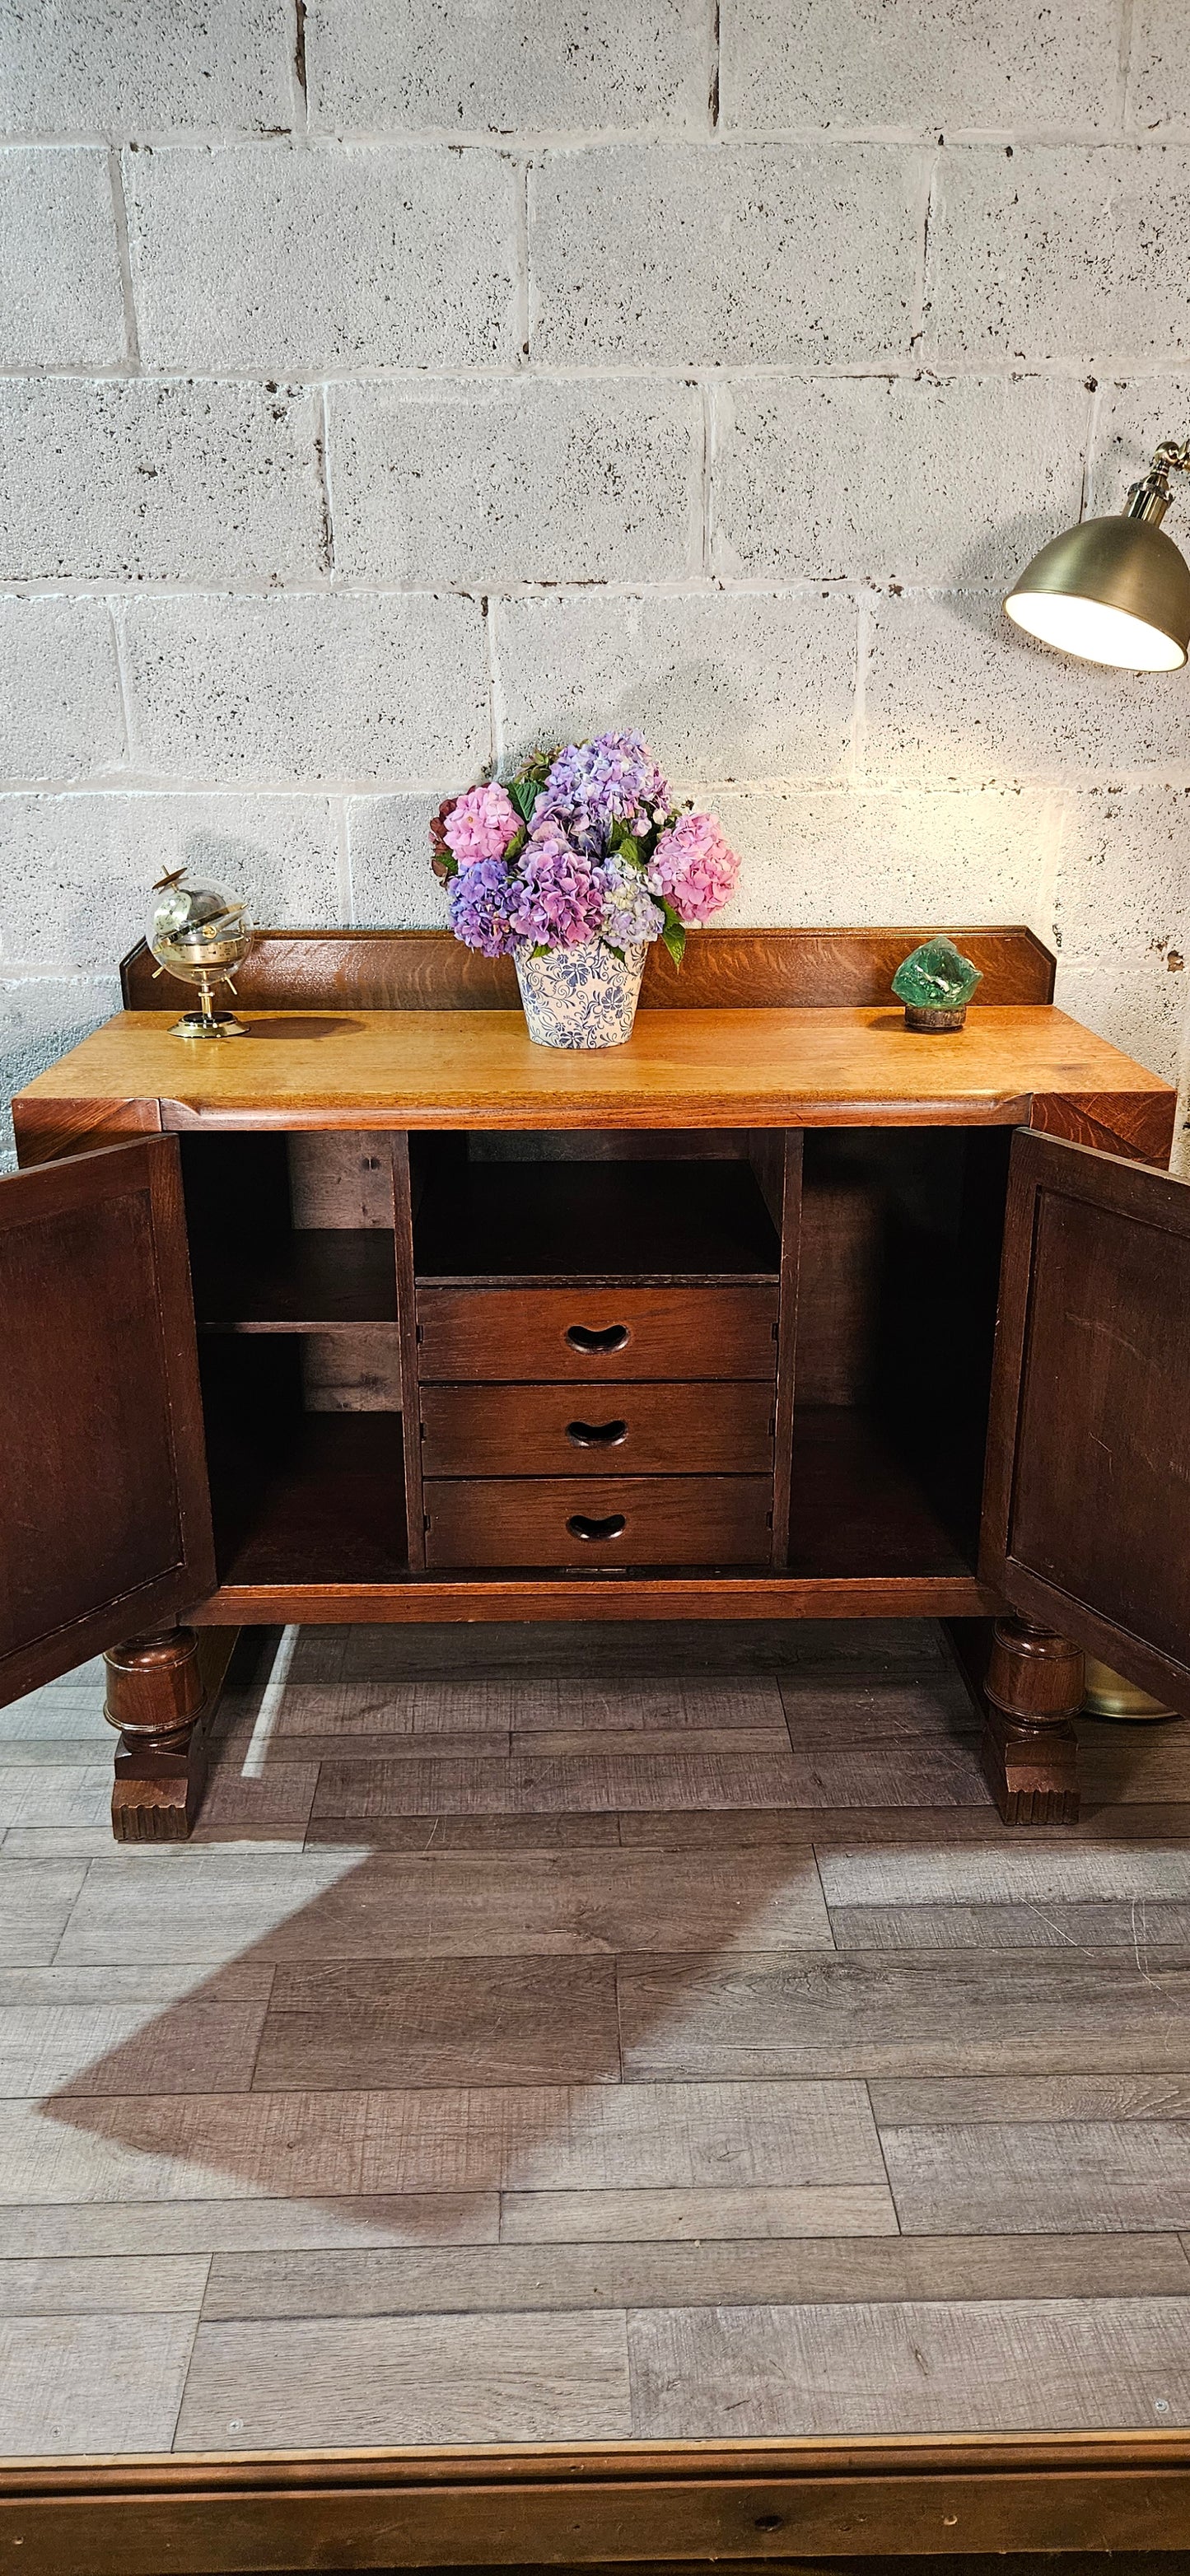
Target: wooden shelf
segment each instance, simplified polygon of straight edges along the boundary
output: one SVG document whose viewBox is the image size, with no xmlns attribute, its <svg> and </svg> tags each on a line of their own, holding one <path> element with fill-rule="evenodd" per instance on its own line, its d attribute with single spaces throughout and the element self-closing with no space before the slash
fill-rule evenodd
<svg viewBox="0 0 1190 2576">
<path fill-rule="evenodd" d="M 345 1330 L 364 1324 L 396 1325 L 396 1279 L 393 1235 L 386 1229 L 329 1229 L 287 1231 L 265 1246 L 230 1244 L 225 1251 L 203 1250 L 196 1265 L 195 1300 L 200 1330 L 225 1333 L 294 1333 Z"/>
<path fill-rule="evenodd" d="M 415 1270 L 419 1279 L 444 1284 L 568 1284 L 572 1279 L 662 1283 L 695 1276 L 705 1280 L 773 1279 L 779 1268 L 779 1241 L 751 1168 L 740 1160 L 465 1162 L 453 1159 L 431 1174 L 415 1223 Z"/>
<path fill-rule="evenodd" d="M 211 1479 L 219 1582 L 243 1586 L 289 1584 L 385 1585 L 403 1579 L 407 1572 L 401 1419 L 393 1413 L 297 1414 L 282 1432 L 271 1414 L 262 1422 L 240 1420 L 217 1427 L 211 1441 Z"/>
<path fill-rule="evenodd" d="M 808 1579 L 973 1577 L 978 1490 L 968 1498 L 916 1467 L 871 1414 L 847 1406 L 824 1406 L 795 1411 L 788 1572 Z"/>
</svg>

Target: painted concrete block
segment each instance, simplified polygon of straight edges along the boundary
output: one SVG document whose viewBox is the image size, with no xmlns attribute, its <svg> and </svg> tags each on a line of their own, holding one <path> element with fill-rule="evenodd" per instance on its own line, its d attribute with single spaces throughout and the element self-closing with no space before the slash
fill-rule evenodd
<svg viewBox="0 0 1190 2576">
<path fill-rule="evenodd" d="M 121 1006 L 118 976 L 75 979 L 0 981 L 0 1173 L 17 1168 L 9 1103 L 13 1095 L 51 1065 Z"/>
<path fill-rule="evenodd" d="M 393 781 L 432 785 L 441 776 L 440 795 L 470 779 L 489 756 L 489 697 L 483 619 L 479 603 L 457 597 L 271 594 L 262 598 L 203 596 L 137 600 L 124 613 L 133 765 L 163 778 L 282 783 Z"/>
<path fill-rule="evenodd" d="M 586 736 L 612 725 L 639 728 L 675 783 L 699 778 L 837 777 L 845 762 L 853 704 L 856 610 L 847 596 L 831 592 L 794 595 L 710 592 L 681 596 L 622 597 L 605 593 L 492 603 L 501 759 L 516 758 L 539 743 Z"/>
<path fill-rule="evenodd" d="M 932 791 L 909 788 L 890 791 L 721 789 L 714 800 L 726 837 L 742 859 L 741 880 L 721 918 L 725 923 L 842 925 L 872 923 L 950 927 L 1000 921 L 1029 921 L 1036 908 L 1036 885 L 1048 867 L 1056 828 L 1053 802 L 1041 788 L 1018 794 L 990 788 Z"/>
<path fill-rule="evenodd" d="M 350 799 L 347 811 L 352 923 L 367 927 L 443 927 L 447 922 L 446 891 L 430 870 L 429 824 L 441 798 L 432 794 L 420 796 L 382 796 Z"/>
<path fill-rule="evenodd" d="M 545 0 L 471 0 L 465 11 L 442 7 L 442 0 L 405 0 L 398 11 L 386 0 L 306 0 L 306 60 L 312 122 L 318 129 L 513 134 L 707 125 L 711 77 L 710 14 L 703 0 L 587 0 L 579 18 Z"/>
<path fill-rule="evenodd" d="M 39 597 L 0 599 L 0 772 L 12 781 L 69 780 L 117 767 L 124 755 L 124 728 L 111 612 L 102 600 Z"/>
<path fill-rule="evenodd" d="M 0 348 L 6 367 L 119 362 L 126 354 L 125 314 L 108 155 L 104 149 L 36 146 L 0 151 Z"/>
<path fill-rule="evenodd" d="M 728 128 L 758 129 L 871 125 L 922 128 L 1093 128 L 1113 121 L 1118 65 L 1118 27 L 1115 0 L 1064 0 L 1060 10 L 1039 9 L 1035 0 L 844 0 L 756 0 L 720 0 L 721 103 Z"/>
<path fill-rule="evenodd" d="M 310 391 L 248 385 L 56 378 L 0 382 L 0 476 L 8 496 L 0 522 L 0 575 L 16 581 L 67 576 L 104 581 L 301 578 L 316 575 L 326 555 L 322 490 L 316 450 L 317 404 Z"/>
<path fill-rule="evenodd" d="M 0 131 L 35 133 L 101 132 L 119 137 L 181 129 L 229 126 L 271 131 L 290 125 L 293 105 L 294 12 L 290 0 L 205 0 L 200 11 L 186 11 L 173 0 L 36 0 L 0 0 Z"/>
<path fill-rule="evenodd" d="M 564 365 L 581 353 L 585 363 L 823 365 L 857 363 L 908 354 L 923 178 L 920 156 L 892 145 L 734 144 L 702 146 L 665 143 L 556 154 L 529 179 L 533 356 Z"/>
<path fill-rule="evenodd" d="M 281 143 L 206 150 L 175 147 L 125 157 L 130 195 L 130 240 L 142 353 L 151 364 L 194 368 L 452 365 L 512 356 L 516 183 L 512 168 L 493 152 L 372 146 L 294 150 Z"/>
<path fill-rule="evenodd" d="M 866 775 L 927 780 L 1090 776 L 1096 771 L 1182 766 L 1188 755 L 1184 694 L 1150 675 L 1134 675 L 1095 666 L 1034 643 L 1005 619 L 998 595 L 967 593 L 941 598 L 888 598 L 878 603 L 866 687 Z"/>
<path fill-rule="evenodd" d="M 1159 959 L 1173 978 L 1187 977 L 1178 987 L 1184 1002 L 1190 987 L 1190 785 L 1155 784 L 1123 788 L 1097 784 L 1063 798 L 1064 821 L 1052 912 L 1063 961 Z"/>
<path fill-rule="evenodd" d="M 331 388 L 328 439 L 334 495 L 336 568 L 348 577 L 505 587 L 541 581 L 672 580 L 698 572 L 702 559 L 703 410 L 697 389 L 688 385 L 626 386 L 621 378 L 562 384 L 532 380 L 488 382 L 458 378 L 413 388 L 373 383 Z"/>
<path fill-rule="evenodd" d="M 1115 360 L 1153 363 L 1190 353 L 1190 302 L 1184 289 L 1190 255 L 1190 154 L 1183 145 L 1085 148 L 1030 144 L 947 151 L 941 158 L 931 226 L 924 343 L 926 362 L 956 360 L 1098 364 Z"/>
<path fill-rule="evenodd" d="M 166 868 L 186 865 L 195 877 L 246 895 L 261 925 L 332 923 L 340 914 L 336 826 L 325 798 L 83 791 L 74 795 L 0 795 L 0 974 L 107 973 L 143 932 L 152 906 L 151 888 Z"/>
<path fill-rule="evenodd" d="M 966 376 L 946 381 L 881 378 L 732 380 L 714 388 L 712 566 L 721 577 L 847 577 L 880 583 L 892 579 L 944 585 L 1009 580 L 1049 536 L 1079 516 L 1083 448 L 1090 400 L 1080 380 Z"/>
<path fill-rule="evenodd" d="M 1109 515 L 1125 508 L 1129 487 L 1147 471 L 1157 445 L 1165 438 L 1185 439 L 1190 433 L 1190 374 L 1143 376 L 1122 382 L 1107 380 L 1100 382 L 1090 445 L 1087 502 L 1087 515 Z M 1177 473 L 1172 476 L 1173 507 L 1165 523 L 1166 532 L 1186 550 L 1190 547 L 1190 476 Z"/>
<path fill-rule="evenodd" d="M 1058 1006 L 1158 1076 L 1172 1083 L 1177 1080 L 1180 1038 L 1186 1007 L 1183 976 L 1168 974 L 1160 958 L 1136 965 L 1097 963 L 1059 964 L 1055 998 Z"/>
<path fill-rule="evenodd" d="M 1190 16 L 1183 0 L 1136 0 L 1132 24 L 1128 107 L 1129 123 L 1142 133 L 1161 133 L 1164 129 L 1190 130 Z"/>
</svg>

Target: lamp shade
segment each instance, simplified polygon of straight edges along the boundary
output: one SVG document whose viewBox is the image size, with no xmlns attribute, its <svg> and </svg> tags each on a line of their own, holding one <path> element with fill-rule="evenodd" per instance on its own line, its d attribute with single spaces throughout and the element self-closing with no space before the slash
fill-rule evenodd
<svg viewBox="0 0 1190 2576">
<path fill-rule="evenodd" d="M 1137 516 L 1123 515 L 1090 519 L 1061 534 L 1040 550 L 1005 601 L 1005 610 L 1017 625 L 1047 644 L 1082 658 L 1131 670 L 1170 670 L 1185 664 L 1190 646 L 1190 568 L 1176 544 L 1155 523 Z"/>
</svg>

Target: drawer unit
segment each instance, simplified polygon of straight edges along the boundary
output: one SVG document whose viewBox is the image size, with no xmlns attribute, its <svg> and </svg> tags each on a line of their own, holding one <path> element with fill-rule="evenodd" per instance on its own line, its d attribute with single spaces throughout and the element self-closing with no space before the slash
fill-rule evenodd
<svg viewBox="0 0 1190 2576">
<path fill-rule="evenodd" d="M 763 1565 L 769 1558 L 772 1484 L 770 1476 L 613 1477 L 482 1479 L 428 1478 L 424 1485 L 427 1565 L 433 1569 L 468 1567 L 579 1567 L 589 1572 L 603 1565 Z"/>
<path fill-rule="evenodd" d="M 421 1389 L 422 1461 L 426 1476 L 483 1477 L 663 1476 L 772 1473 L 774 1389 L 762 1379 L 725 1384 L 707 1381 L 683 1384 L 616 1382 L 575 1385 L 428 1384 Z"/>
<path fill-rule="evenodd" d="M 640 1380 L 774 1380 L 779 1289 L 776 1282 L 729 1287 L 590 1286 L 580 1282 L 565 1288 L 418 1287 L 419 1379 L 575 1384 Z"/>
</svg>

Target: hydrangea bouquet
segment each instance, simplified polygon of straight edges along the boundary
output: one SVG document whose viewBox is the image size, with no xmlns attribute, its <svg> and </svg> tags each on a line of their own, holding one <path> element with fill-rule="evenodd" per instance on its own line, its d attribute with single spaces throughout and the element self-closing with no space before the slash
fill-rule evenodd
<svg viewBox="0 0 1190 2576">
<path fill-rule="evenodd" d="M 491 957 L 513 955 L 531 1035 L 545 1043 L 585 1047 L 620 1043 L 630 1034 L 647 946 L 659 936 L 679 963 L 689 927 L 708 919 L 732 893 L 740 867 L 713 817 L 676 804 L 651 752 L 635 731 L 609 731 L 586 742 L 535 755 L 508 783 L 483 783 L 443 803 L 432 825 L 433 868 L 447 884 L 451 926 L 459 940 Z"/>
</svg>

